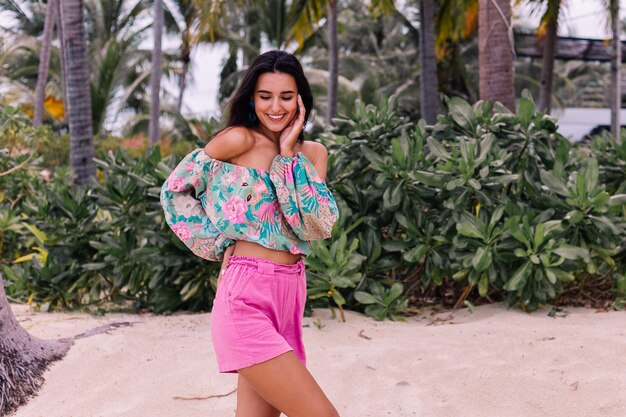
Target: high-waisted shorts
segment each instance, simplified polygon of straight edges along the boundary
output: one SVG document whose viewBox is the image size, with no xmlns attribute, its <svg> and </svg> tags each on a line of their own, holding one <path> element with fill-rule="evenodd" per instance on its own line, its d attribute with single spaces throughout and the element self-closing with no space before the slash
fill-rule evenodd
<svg viewBox="0 0 626 417">
<path fill-rule="evenodd" d="M 226 270 L 220 280 L 215 298 L 210 321 L 212 340 L 220 373 L 236 373 L 239 369 L 266 361 L 289 351 L 293 350 L 302 363 L 306 365 L 306 358 L 302 338 L 302 320 L 306 298 L 306 278 L 302 259 L 292 265 L 282 264 L 260 258 L 237 256 L 230 256 Z"/>
</svg>

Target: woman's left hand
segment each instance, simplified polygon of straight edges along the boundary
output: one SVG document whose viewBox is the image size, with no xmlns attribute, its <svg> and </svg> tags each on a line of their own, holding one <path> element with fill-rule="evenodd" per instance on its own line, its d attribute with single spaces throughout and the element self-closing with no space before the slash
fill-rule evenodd
<svg viewBox="0 0 626 417">
<path fill-rule="evenodd" d="M 298 138 L 304 126 L 306 110 L 299 94 L 298 96 L 298 111 L 294 116 L 292 120 L 285 128 L 282 132 L 279 138 L 281 153 L 282 157 L 293 157 L 294 153 L 294 149 Z"/>
</svg>

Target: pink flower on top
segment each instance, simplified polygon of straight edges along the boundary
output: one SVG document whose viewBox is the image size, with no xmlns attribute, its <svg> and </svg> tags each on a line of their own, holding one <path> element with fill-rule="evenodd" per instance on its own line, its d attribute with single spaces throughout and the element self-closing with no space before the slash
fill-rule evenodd
<svg viewBox="0 0 626 417">
<path fill-rule="evenodd" d="M 185 177 L 183 177 L 171 176 L 168 181 L 168 190 L 170 191 L 179 192 L 184 190 L 185 186 Z"/>
<path fill-rule="evenodd" d="M 192 238 L 192 235 L 190 230 L 187 224 L 183 222 L 178 222 L 180 223 L 173 224 L 171 227 L 172 229 L 175 233 L 182 241 L 186 241 Z"/>
<path fill-rule="evenodd" d="M 275 201 L 271 202 L 269 202 L 263 203 L 259 209 L 258 213 L 257 213 L 260 220 L 264 222 L 271 222 L 274 218 L 276 212 Z"/>
<path fill-rule="evenodd" d="M 192 176 L 189 181 L 189 182 L 192 186 L 196 187 L 200 185 L 200 178 L 197 176 Z"/>
<path fill-rule="evenodd" d="M 285 215 L 287 222 L 293 227 L 299 227 L 301 223 L 299 213 L 295 213 L 291 215 Z"/>
<path fill-rule="evenodd" d="M 245 201 L 241 198 L 237 196 L 233 196 L 222 206 L 224 213 L 224 218 L 230 221 L 234 224 L 240 224 L 246 222 L 246 217 L 247 205 Z"/>
<path fill-rule="evenodd" d="M 183 170 L 186 172 L 191 172 L 193 171 L 196 164 L 196 163 L 192 161 L 189 161 L 185 163 L 184 168 Z"/>
<path fill-rule="evenodd" d="M 246 234 L 246 240 L 254 242 L 254 241 L 258 241 L 260 237 L 260 233 L 259 229 L 255 227 L 251 224 Z"/>
<path fill-rule="evenodd" d="M 221 183 L 227 188 L 234 184 L 237 184 L 239 181 L 239 176 L 236 171 L 231 171 L 231 172 L 224 174 L 221 178 Z"/>
</svg>

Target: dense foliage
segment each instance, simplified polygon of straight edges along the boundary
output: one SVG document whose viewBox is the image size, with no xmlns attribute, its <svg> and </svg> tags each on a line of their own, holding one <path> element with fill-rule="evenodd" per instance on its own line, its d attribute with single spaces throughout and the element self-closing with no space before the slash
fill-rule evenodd
<svg viewBox="0 0 626 417">
<path fill-rule="evenodd" d="M 308 258 L 309 306 L 326 305 L 361 309 L 377 319 L 400 319 L 410 303 L 430 300 L 452 304 L 503 299 L 530 311 L 549 302 L 572 301 L 561 296 L 575 292 L 580 297 L 596 287 L 606 289 L 601 300 L 583 297 L 583 303 L 623 305 L 626 300 L 625 246 L 626 238 L 626 145 L 607 134 L 592 138 L 587 144 L 573 145 L 559 135 L 556 120 L 535 111 L 533 100 L 525 93 L 516 115 L 499 105 L 481 101 L 472 106 L 457 98 L 447 100 L 448 112 L 433 126 L 412 123 L 397 114 L 395 98 L 383 99 L 378 106 L 357 104 L 353 115 L 337 118 L 337 128 L 321 137 L 330 151 L 328 176 L 342 213 L 330 240 L 314 243 L 314 255 Z M 158 147 L 131 158 L 126 150 L 103 148 L 98 159 L 98 181 L 88 190 L 73 187 L 67 168 L 59 168 L 48 181 L 40 173 L 46 159 L 39 156 L 11 174 L 0 178 L 0 254 L 10 296 L 53 308 L 106 307 L 106 302 L 160 312 L 180 309 L 203 310 L 211 308 L 218 265 L 193 257 L 166 227 L 158 199 L 159 187 L 181 156 L 162 157 Z M 0 151 L 0 169 L 4 171 L 23 162 L 39 139 L 51 143 L 60 139 L 30 127 L 6 108 L 3 113 L 3 144 L 21 140 L 22 152 L 7 146 Z"/>
<path fill-rule="evenodd" d="M 608 297 L 618 305 L 624 301 L 626 225 L 626 146 L 609 135 L 594 137 L 589 143 L 574 146 L 558 134 L 556 120 L 536 111 L 531 97 L 525 92 L 516 115 L 497 103 L 479 102 L 473 106 L 457 98 L 447 100 L 448 114 L 439 116 L 436 126 L 410 125 L 394 113 L 395 100 L 382 101 L 379 107 L 358 105 L 354 114 L 337 121 L 338 127 L 323 139 L 332 151 L 329 177 L 338 197 L 344 201 L 342 230 L 364 256 L 357 289 L 345 284 L 342 297 L 333 298 L 338 305 L 345 298 L 350 305 L 367 304 L 369 313 L 378 318 L 394 317 L 394 311 L 403 309 L 400 282 L 410 286 L 410 296 L 436 295 L 441 302 L 450 293 L 458 306 L 470 296 L 474 299 L 503 299 L 524 309 L 534 310 L 573 287 L 585 291 L 584 282 L 610 282 L 611 292 Z"/>
</svg>

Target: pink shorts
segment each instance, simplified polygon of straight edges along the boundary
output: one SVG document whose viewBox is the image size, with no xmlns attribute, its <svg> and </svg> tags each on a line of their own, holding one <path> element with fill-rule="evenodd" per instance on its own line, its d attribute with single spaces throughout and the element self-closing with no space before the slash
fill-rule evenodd
<svg viewBox="0 0 626 417">
<path fill-rule="evenodd" d="M 211 314 L 211 335 L 220 373 L 235 373 L 239 369 L 263 362 L 292 350 L 306 366 L 306 358 L 302 338 L 302 320 L 306 298 L 306 280 L 304 264 L 301 260 L 292 265 L 281 264 L 260 258 L 237 256 L 230 256 L 226 270 L 220 280 Z"/>
</svg>

